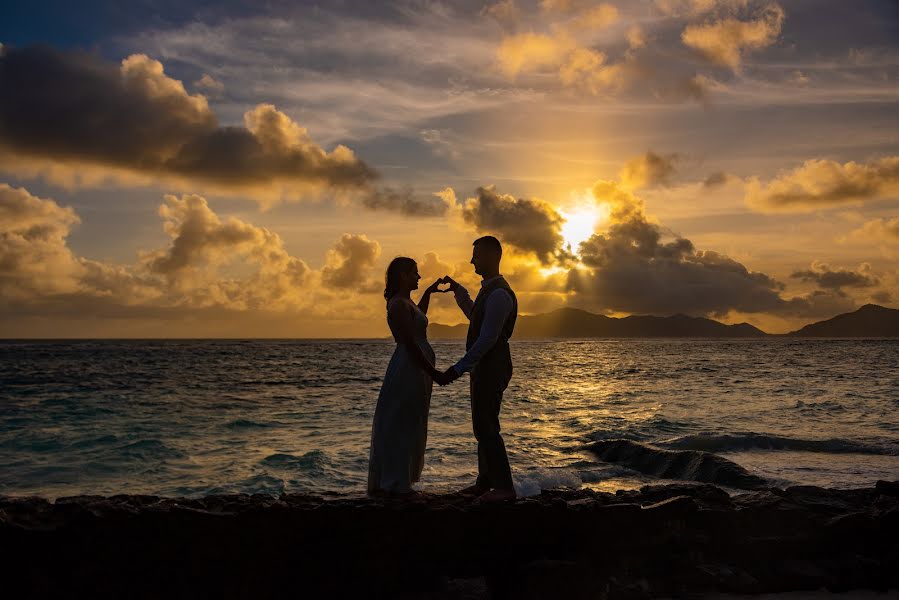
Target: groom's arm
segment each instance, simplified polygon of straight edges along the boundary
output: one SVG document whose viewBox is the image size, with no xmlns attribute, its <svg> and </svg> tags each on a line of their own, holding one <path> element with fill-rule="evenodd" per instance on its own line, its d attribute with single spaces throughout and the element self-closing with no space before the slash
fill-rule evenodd
<svg viewBox="0 0 899 600">
<path fill-rule="evenodd" d="M 472 369 L 487 351 L 495 345 L 500 335 L 503 326 L 513 308 L 513 303 L 510 295 L 503 289 L 493 291 L 486 300 L 485 319 L 477 339 L 465 355 L 452 367 L 455 371 L 457 376 Z"/>
<path fill-rule="evenodd" d="M 455 301 L 466 317 L 470 319 L 471 311 L 473 306 L 473 302 L 468 291 L 464 287 L 457 283 L 453 289 Z"/>
</svg>

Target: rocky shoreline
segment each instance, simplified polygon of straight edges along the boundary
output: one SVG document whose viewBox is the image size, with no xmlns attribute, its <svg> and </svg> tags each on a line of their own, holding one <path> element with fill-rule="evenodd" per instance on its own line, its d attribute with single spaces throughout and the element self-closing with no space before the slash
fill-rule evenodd
<svg viewBox="0 0 899 600">
<path fill-rule="evenodd" d="M 812 487 L 758 490 L 732 495 L 710 484 L 653 486 L 612 494 L 583 490 L 553 490 L 503 506 L 481 506 L 459 495 L 426 496 L 413 500 L 383 500 L 355 496 L 233 495 L 190 499 L 132 495 L 63 497 L 52 503 L 40 498 L 0 498 L 0 559 L 5 590 L 24 590 L 15 597 L 170 598 L 398 597 L 403 598 L 592 598 L 625 599 L 690 596 L 713 592 L 762 593 L 801 590 L 899 589 L 899 482 L 879 482 L 873 489 L 831 490 Z"/>
</svg>

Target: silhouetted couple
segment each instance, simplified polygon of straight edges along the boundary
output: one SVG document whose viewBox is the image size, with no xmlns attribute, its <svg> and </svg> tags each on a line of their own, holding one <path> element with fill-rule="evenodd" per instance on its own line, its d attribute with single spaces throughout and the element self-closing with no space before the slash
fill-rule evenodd
<svg viewBox="0 0 899 600">
<path fill-rule="evenodd" d="M 427 287 L 416 305 L 411 298 L 411 291 L 417 289 L 420 276 L 414 259 L 403 257 L 395 258 L 387 269 L 384 295 L 387 301 L 387 321 L 397 345 L 389 363 L 379 396 L 373 422 L 367 491 L 373 495 L 415 495 L 411 485 L 419 480 L 423 469 L 430 400 L 433 382 L 446 386 L 466 372 L 470 372 L 471 413 L 474 434 L 477 441 L 478 475 L 476 482 L 461 493 L 478 496 L 482 502 L 498 502 L 516 499 L 511 472 L 500 429 L 499 416 L 503 393 L 512 377 L 512 363 L 508 340 L 512 335 L 517 316 L 517 298 L 499 270 L 502 253 L 500 242 L 490 235 L 474 241 L 471 261 L 476 273 L 482 277 L 481 288 L 474 302 L 465 288 L 448 276 L 440 278 Z M 470 322 L 466 343 L 466 354 L 456 363 L 442 372 L 435 369 L 435 354 L 427 339 L 427 314 L 431 294 L 452 291 L 457 304 Z M 447 289 L 439 289 L 440 284 L 449 284 Z"/>
</svg>

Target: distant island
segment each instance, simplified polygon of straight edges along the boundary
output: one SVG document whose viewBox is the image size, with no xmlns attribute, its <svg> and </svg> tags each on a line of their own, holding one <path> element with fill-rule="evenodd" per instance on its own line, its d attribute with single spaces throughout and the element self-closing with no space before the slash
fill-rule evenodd
<svg viewBox="0 0 899 600">
<path fill-rule="evenodd" d="M 620 318 L 610 317 L 572 308 L 562 308 L 549 313 L 519 316 L 515 331 L 515 339 L 550 338 L 598 338 L 603 337 L 622 338 L 663 337 L 730 338 L 756 338 L 775 337 L 747 323 L 728 325 L 711 319 L 700 317 L 692 317 L 680 314 L 666 317 L 652 316 L 631 316 Z M 868 304 L 853 312 L 842 314 L 827 320 L 814 323 L 793 332 L 776 336 L 811 337 L 899 337 L 899 310 Z M 429 326 L 428 334 L 431 339 L 465 339 L 467 330 L 467 324 L 451 326 L 434 323 Z"/>
</svg>

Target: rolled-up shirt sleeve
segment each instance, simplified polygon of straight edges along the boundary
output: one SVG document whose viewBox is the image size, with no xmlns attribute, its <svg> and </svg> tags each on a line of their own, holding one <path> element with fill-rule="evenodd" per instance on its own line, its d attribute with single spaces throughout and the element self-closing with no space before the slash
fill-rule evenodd
<svg viewBox="0 0 899 600">
<path fill-rule="evenodd" d="M 488 350 L 494 346 L 500 336 L 502 328 L 513 307 L 512 297 L 504 289 L 497 289 L 492 292 L 486 301 L 485 314 L 485 319 L 477 339 L 470 349 L 465 354 L 453 367 L 459 375 L 472 369 Z"/>
</svg>

